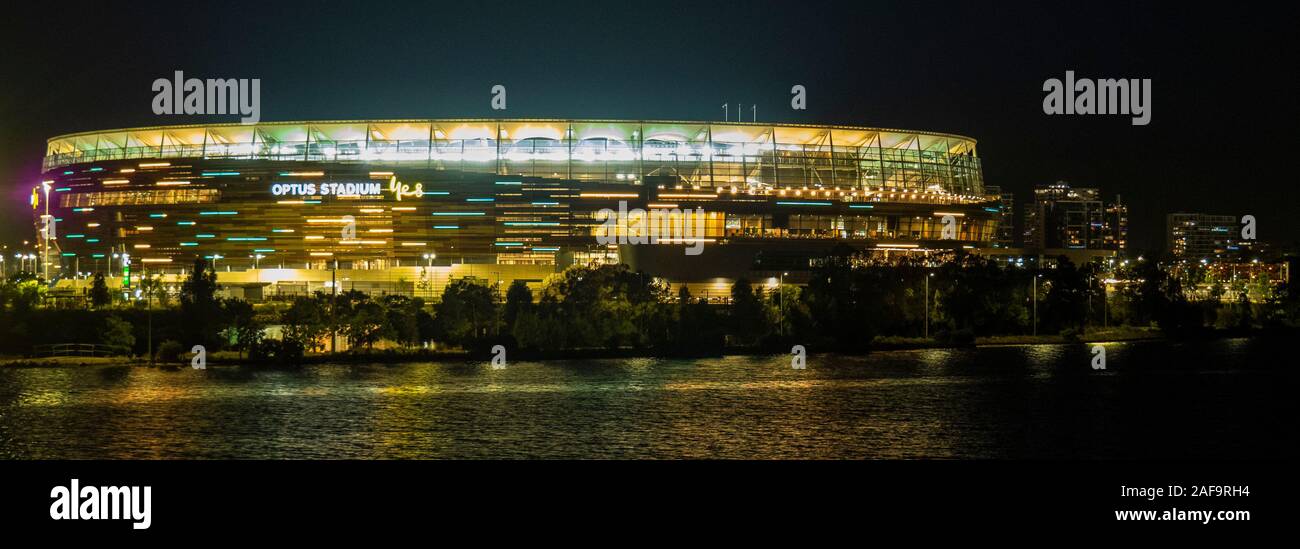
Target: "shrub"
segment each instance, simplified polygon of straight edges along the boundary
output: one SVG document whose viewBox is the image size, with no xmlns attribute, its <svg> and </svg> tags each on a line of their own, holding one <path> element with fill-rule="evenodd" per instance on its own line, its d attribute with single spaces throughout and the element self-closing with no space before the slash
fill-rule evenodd
<svg viewBox="0 0 1300 549">
<path fill-rule="evenodd" d="M 170 364 L 174 363 L 178 364 L 183 362 L 182 355 L 185 351 L 183 347 L 179 342 L 172 340 L 166 340 L 159 345 L 156 352 L 155 357 L 158 362 L 165 364 Z"/>
<path fill-rule="evenodd" d="M 973 330 L 969 329 L 958 329 L 956 330 L 943 330 L 937 333 L 935 338 L 939 343 L 947 345 L 973 345 L 975 342 L 975 335 Z"/>
</svg>

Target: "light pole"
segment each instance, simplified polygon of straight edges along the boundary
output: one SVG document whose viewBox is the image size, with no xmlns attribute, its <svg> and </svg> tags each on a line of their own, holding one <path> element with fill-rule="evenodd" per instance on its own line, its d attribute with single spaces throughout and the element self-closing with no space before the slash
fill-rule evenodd
<svg viewBox="0 0 1300 549">
<path fill-rule="evenodd" d="M 1104 328 L 1108 328 L 1108 297 L 1110 284 L 1108 280 L 1103 280 L 1103 324 Z"/>
<path fill-rule="evenodd" d="M 1095 282 L 1094 276 L 1090 273 L 1088 277 L 1087 296 L 1087 309 L 1083 324 L 1083 330 L 1086 334 L 1086 330 L 1089 324 L 1091 312 L 1092 300 L 1092 293 L 1093 285 Z"/>
<path fill-rule="evenodd" d="M 925 293 L 923 297 L 923 301 L 925 310 L 925 330 L 924 337 L 928 339 L 930 319 L 930 300 L 929 281 L 934 275 L 933 273 L 929 273 L 925 278 Z"/>
<path fill-rule="evenodd" d="M 330 312 L 331 354 L 336 353 L 337 339 L 337 331 L 335 327 L 335 312 L 337 297 L 337 273 L 338 263 L 336 258 L 332 263 L 331 278 L 331 289 Z"/>
<path fill-rule="evenodd" d="M 780 335 L 785 336 L 784 311 L 785 306 L 784 299 L 784 278 L 789 272 L 783 272 L 780 277 L 779 290 L 779 314 L 780 324 L 779 329 Z"/>
<path fill-rule="evenodd" d="M 147 315 L 147 342 L 150 365 L 154 365 L 154 353 L 152 349 L 152 304 L 151 299 L 152 295 L 153 283 L 149 278 L 148 271 L 144 270 L 142 278 L 142 284 L 145 288 Z"/>
<path fill-rule="evenodd" d="M 43 278 L 48 282 L 49 278 L 48 271 L 49 262 L 48 257 L 50 242 L 53 230 L 52 223 L 49 213 L 49 196 L 51 185 L 51 181 L 43 181 L 42 186 L 44 191 L 45 199 L 43 221 L 45 222 L 44 229 L 42 234 L 44 242 L 42 250 L 42 264 Z"/>
<path fill-rule="evenodd" d="M 1037 281 L 1041 276 L 1041 274 L 1037 274 L 1033 279 L 1032 309 L 1033 313 L 1033 335 L 1037 336 L 1037 317 L 1036 313 L 1037 305 Z"/>
</svg>

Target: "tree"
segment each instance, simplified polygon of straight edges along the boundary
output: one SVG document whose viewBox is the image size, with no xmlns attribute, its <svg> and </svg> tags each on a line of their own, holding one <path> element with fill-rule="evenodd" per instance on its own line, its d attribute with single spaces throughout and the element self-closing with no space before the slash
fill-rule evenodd
<svg viewBox="0 0 1300 549">
<path fill-rule="evenodd" d="M 264 324 L 257 319 L 253 305 L 245 300 L 232 298 L 222 301 L 228 331 L 234 336 L 234 348 L 239 352 L 241 360 L 246 352 L 250 355 L 259 354 L 259 347 L 262 343 Z"/>
<path fill-rule="evenodd" d="M 15 282 L 12 287 L 12 292 L 9 299 L 15 317 L 22 318 L 36 308 L 44 299 L 47 292 L 46 286 L 35 279 L 30 278 Z"/>
<path fill-rule="evenodd" d="M 720 352 L 723 345 L 723 327 L 716 311 L 703 299 L 695 300 L 686 285 L 681 285 L 678 294 L 678 320 L 675 341 L 676 351 L 681 354 L 694 355 Z"/>
<path fill-rule="evenodd" d="M 217 289 L 216 274 L 209 263 L 198 257 L 188 279 L 183 283 L 180 294 L 181 310 L 181 333 L 188 344 L 201 344 L 211 350 L 221 349 L 221 341 L 219 337 L 221 306 L 216 297 Z"/>
<path fill-rule="evenodd" d="M 1135 325 L 1148 325 L 1153 322 L 1164 332 L 1179 332 L 1186 329 L 1199 327 L 1201 320 L 1195 307 L 1189 304 L 1183 292 L 1181 282 L 1167 271 L 1150 261 L 1140 261 L 1132 271 L 1132 275 L 1138 279 L 1139 283 L 1126 288 L 1129 309 L 1128 316 Z"/>
<path fill-rule="evenodd" d="M 108 346 L 121 348 L 128 351 L 135 345 L 135 338 L 133 328 L 131 324 L 116 316 L 107 316 L 105 320 L 104 328 L 100 332 L 101 343 Z"/>
<path fill-rule="evenodd" d="M 327 322 L 327 315 L 322 304 L 319 293 L 316 298 L 304 297 L 297 297 L 290 306 L 281 313 L 282 333 L 283 331 L 282 349 L 290 354 L 300 354 L 304 352 L 317 350 L 323 347 L 322 338 L 328 333 Z"/>
<path fill-rule="evenodd" d="M 422 340 L 420 330 L 421 314 L 428 316 L 424 309 L 424 301 L 419 298 L 411 298 L 403 295 L 391 294 L 383 297 L 380 302 L 384 310 L 386 324 L 383 331 L 384 336 L 392 339 L 398 343 L 408 347 L 419 344 Z"/>
<path fill-rule="evenodd" d="M 754 344 L 766 335 L 769 330 L 767 311 L 763 304 L 761 295 L 755 293 L 749 280 L 742 277 L 736 280 L 731 288 L 730 323 L 731 333 L 740 344 Z"/>
<path fill-rule="evenodd" d="M 387 320 L 384 307 L 373 301 L 365 301 L 354 306 L 351 314 L 347 320 L 345 331 L 351 347 L 355 349 L 363 346 L 371 350 L 374 344 L 386 335 Z"/>
<path fill-rule="evenodd" d="M 154 301 L 162 308 L 170 307 L 171 297 L 164 284 L 161 275 L 155 274 L 150 275 L 146 274 L 141 277 L 139 281 L 139 287 L 147 299 L 147 303 L 151 306 Z"/>
<path fill-rule="evenodd" d="M 1048 332 L 1058 332 L 1063 330 L 1080 328 L 1086 316 L 1088 286 L 1085 273 L 1063 256 L 1058 259 L 1057 268 L 1047 271 L 1047 292 L 1042 305 L 1042 324 Z"/>
<path fill-rule="evenodd" d="M 92 287 L 89 292 L 89 296 L 92 306 L 98 309 L 106 306 L 111 303 L 111 295 L 108 290 L 104 274 L 98 271 L 94 276 Z"/>
<path fill-rule="evenodd" d="M 465 347 L 480 343 L 488 337 L 496 323 L 497 309 L 494 290 L 485 284 L 466 278 L 448 284 L 445 288 L 440 301 L 434 305 L 435 339 L 453 345 Z"/>
<path fill-rule="evenodd" d="M 1242 292 L 1238 293 L 1238 298 L 1235 306 L 1237 314 L 1237 324 L 1236 328 L 1241 329 L 1249 329 L 1253 327 L 1254 323 L 1254 316 L 1251 303 L 1247 292 L 1243 290 Z"/>
<path fill-rule="evenodd" d="M 874 337 L 873 327 L 867 320 L 872 317 L 878 298 L 873 292 L 867 278 L 853 268 L 852 258 L 843 251 L 837 251 L 822 260 L 822 264 L 813 273 L 805 290 L 801 294 L 801 299 L 807 306 L 816 327 L 816 339 L 826 339 L 840 349 L 858 349 L 866 347 Z M 802 340 L 815 333 L 805 333 Z"/>
<path fill-rule="evenodd" d="M 512 333 L 518 317 L 521 312 L 531 311 L 533 307 L 533 295 L 531 290 L 523 280 L 516 280 L 508 287 L 503 313 L 503 322 L 506 333 Z"/>
</svg>

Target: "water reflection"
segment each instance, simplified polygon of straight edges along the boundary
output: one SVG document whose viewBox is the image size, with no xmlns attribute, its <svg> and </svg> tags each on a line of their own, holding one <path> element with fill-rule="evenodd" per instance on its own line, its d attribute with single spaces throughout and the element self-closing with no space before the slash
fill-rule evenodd
<svg viewBox="0 0 1300 549">
<path fill-rule="evenodd" d="M 296 371 L 215 368 L 169 372 L 145 368 L 0 369 L 0 457 L 22 458 L 1035 458 L 1270 457 L 1295 454 L 1266 428 L 1289 412 L 1277 369 L 1268 369 L 1272 344 L 1246 340 L 1187 343 L 1107 343 L 1107 371 L 1091 370 L 1089 345 L 1044 345 L 878 352 L 864 357 L 811 355 L 806 370 L 791 369 L 788 355 L 691 360 L 637 359 L 512 363 L 502 371 L 483 363 L 315 366 Z"/>
</svg>

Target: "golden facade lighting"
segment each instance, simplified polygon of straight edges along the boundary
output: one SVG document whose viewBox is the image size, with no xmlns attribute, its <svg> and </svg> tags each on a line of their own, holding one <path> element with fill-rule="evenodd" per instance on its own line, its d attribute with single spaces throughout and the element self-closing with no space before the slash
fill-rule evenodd
<svg viewBox="0 0 1300 549">
<path fill-rule="evenodd" d="M 669 199 L 716 199 L 718 196 L 711 194 L 699 194 L 677 193 L 671 193 L 669 194 L 660 194 L 658 198 Z"/>
</svg>

